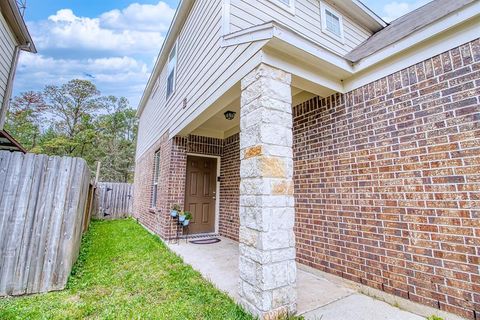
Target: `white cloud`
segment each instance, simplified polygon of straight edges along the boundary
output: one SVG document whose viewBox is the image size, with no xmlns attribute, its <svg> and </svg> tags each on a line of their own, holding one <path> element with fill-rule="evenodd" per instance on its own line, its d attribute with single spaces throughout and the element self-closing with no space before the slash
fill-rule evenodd
<svg viewBox="0 0 480 320">
<path fill-rule="evenodd" d="M 133 107 L 136 107 L 142 91 L 149 77 L 149 69 L 145 63 L 126 56 L 122 57 L 112 57 L 93 59 L 57 59 L 50 57 L 46 57 L 39 54 L 35 55 L 31 54 L 23 53 L 20 58 L 17 73 L 17 78 L 15 86 L 17 92 L 29 90 L 42 90 L 46 84 L 55 84 L 59 85 L 75 78 L 86 79 L 95 83 L 102 94 L 109 95 L 125 96 L 129 99 Z"/>
<path fill-rule="evenodd" d="M 75 49 L 116 52 L 118 54 L 126 54 L 152 52 L 157 52 L 164 39 L 163 35 L 167 30 L 175 11 L 161 0 L 157 5 L 143 5 L 135 3 L 122 10 L 116 9 L 102 14 L 98 17 L 79 17 L 70 9 L 61 9 L 43 21 L 31 23 L 31 28 L 36 45 L 40 50 L 55 49 Z"/>
<path fill-rule="evenodd" d="M 419 0 L 414 2 L 399 2 L 395 1 L 387 3 L 383 8 L 384 17 L 382 17 L 385 21 L 390 22 L 403 15 L 418 8 L 431 1 L 432 0 Z"/>
<path fill-rule="evenodd" d="M 161 1 L 155 5 L 141 4 L 135 3 L 122 10 L 116 9 L 105 13 L 100 16 L 101 25 L 108 28 L 115 29 L 127 29 L 132 25 L 134 25 L 136 30 L 159 32 L 167 32 L 172 18 L 173 18 L 175 11 L 167 4 Z"/>
<path fill-rule="evenodd" d="M 163 1 L 159 0 L 158 4 L 150 5 L 134 3 L 125 8 L 112 10 L 93 17 L 78 16 L 73 10 L 67 8 L 57 11 L 44 20 L 29 22 L 29 28 L 39 52 L 37 55 L 22 53 L 19 63 L 14 88 L 15 94 L 28 90 L 42 90 L 48 84 L 62 84 L 74 78 L 90 79 L 104 95 L 126 96 L 135 108 L 148 80 L 150 70 L 163 42 L 175 10 Z"/>
</svg>

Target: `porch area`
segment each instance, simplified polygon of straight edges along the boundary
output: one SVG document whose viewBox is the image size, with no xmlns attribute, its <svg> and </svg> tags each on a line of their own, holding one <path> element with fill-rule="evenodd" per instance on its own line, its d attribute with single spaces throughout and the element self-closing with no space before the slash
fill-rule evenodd
<svg viewBox="0 0 480 320">
<path fill-rule="evenodd" d="M 332 276 L 324 275 L 298 263 L 297 265 L 297 315 L 301 315 L 307 320 L 349 320 L 353 319 L 360 320 L 420 320 L 424 318 L 358 292 L 356 288 Z M 222 241 L 211 244 L 193 244 L 184 240 L 175 243 L 167 242 L 168 247 L 218 288 L 226 293 L 238 303 L 241 303 L 238 289 L 240 276 L 239 265 L 239 245 L 236 241 L 223 237 L 218 237 Z"/>
</svg>

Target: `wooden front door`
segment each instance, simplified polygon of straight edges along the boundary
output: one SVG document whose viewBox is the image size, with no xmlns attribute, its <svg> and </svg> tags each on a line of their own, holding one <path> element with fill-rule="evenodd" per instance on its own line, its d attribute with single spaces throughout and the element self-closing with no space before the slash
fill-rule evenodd
<svg viewBox="0 0 480 320">
<path fill-rule="evenodd" d="M 215 231 L 215 211 L 217 171 L 217 159 L 197 156 L 187 156 L 187 174 L 185 194 L 185 210 L 190 211 L 192 215 L 192 221 L 190 221 L 189 232 L 193 234 L 200 233 L 207 233 Z"/>
</svg>

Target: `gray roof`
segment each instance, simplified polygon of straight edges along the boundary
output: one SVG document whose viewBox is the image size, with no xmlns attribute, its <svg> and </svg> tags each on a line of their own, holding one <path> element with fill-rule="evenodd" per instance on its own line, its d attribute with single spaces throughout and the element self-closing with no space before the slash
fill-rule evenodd
<svg viewBox="0 0 480 320">
<path fill-rule="evenodd" d="M 356 62 L 402 39 L 412 33 L 438 20 L 467 5 L 478 0 L 435 0 L 393 21 L 386 27 L 376 33 L 345 56 L 345 58 L 353 62 Z"/>
</svg>

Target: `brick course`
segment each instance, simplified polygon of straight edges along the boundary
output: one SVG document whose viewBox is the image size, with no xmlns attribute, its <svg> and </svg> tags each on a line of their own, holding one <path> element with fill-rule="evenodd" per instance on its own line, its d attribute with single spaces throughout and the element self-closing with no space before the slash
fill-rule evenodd
<svg viewBox="0 0 480 320">
<path fill-rule="evenodd" d="M 239 133 L 225 139 L 224 142 L 223 153 L 221 161 L 221 176 L 220 199 L 220 208 L 219 231 L 221 235 L 232 239 L 238 241 L 239 231 L 239 196 L 240 174 L 240 156 Z"/>
<path fill-rule="evenodd" d="M 133 204 L 134 216 L 141 223 L 149 229 L 159 235 L 163 238 L 168 239 L 174 235 L 175 227 L 172 220 L 169 215 L 170 208 L 176 203 L 183 206 L 186 168 L 186 140 L 178 136 L 168 140 L 168 133 L 160 138 L 142 157 L 137 160 L 135 172 L 135 195 Z M 151 208 L 151 201 L 153 174 L 154 154 L 160 149 L 160 169 L 159 182 L 157 194 L 157 204 L 155 208 Z"/>
<path fill-rule="evenodd" d="M 472 319 L 480 314 L 480 260 L 480 138 L 480 40 L 476 40 L 358 89 L 345 95 L 337 94 L 324 99 L 315 98 L 294 108 L 294 136 L 297 257 L 300 262 L 333 274 L 418 302 Z"/>
<path fill-rule="evenodd" d="M 388 76 L 344 95 L 338 94 L 323 99 L 315 98 L 293 108 L 294 122 L 294 179 L 295 185 L 297 256 L 299 262 L 413 301 L 458 314 L 469 319 L 480 318 L 480 40 L 476 40 Z M 219 229 L 221 235 L 238 240 L 239 169 L 240 163 L 238 134 L 223 140 L 203 137 L 175 138 L 169 141 L 164 135 L 137 163 L 135 181 L 135 194 L 150 194 L 154 151 L 162 146 L 162 178 L 173 191 L 160 191 L 158 199 L 162 214 L 149 213 L 149 196 L 135 197 L 135 216 L 149 228 L 165 238 L 172 231 L 167 211 L 173 202 L 183 204 L 184 193 L 186 152 L 221 156 L 220 220 Z M 175 178 L 168 177 L 168 172 L 175 172 Z"/>
<path fill-rule="evenodd" d="M 169 215 L 170 209 L 174 204 L 178 204 L 182 207 L 184 206 L 187 153 L 217 156 L 221 157 L 221 180 L 219 200 L 220 204 L 220 210 L 219 233 L 223 236 L 238 240 L 238 230 L 239 226 L 238 209 L 239 167 L 239 139 L 237 134 L 225 139 L 220 139 L 191 135 L 187 137 L 176 137 L 169 139 L 166 133 L 143 155 L 136 161 L 135 184 L 135 190 L 134 205 L 134 217 L 149 229 L 165 239 L 169 239 L 175 236 L 177 227 Z M 157 150 L 160 150 L 160 174 L 156 208 L 150 208 L 153 175 L 154 155 Z"/>
</svg>

